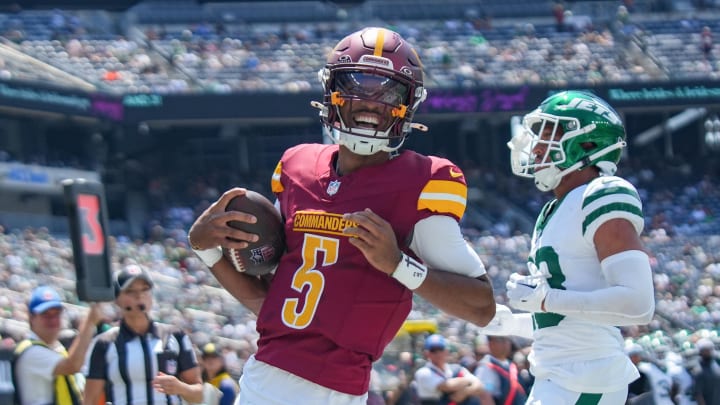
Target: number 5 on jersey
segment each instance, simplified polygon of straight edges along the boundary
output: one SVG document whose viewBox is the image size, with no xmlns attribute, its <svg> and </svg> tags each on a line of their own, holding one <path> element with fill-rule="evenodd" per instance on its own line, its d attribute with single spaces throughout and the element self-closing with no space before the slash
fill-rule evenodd
<svg viewBox="0 0 720 405">
<path fill-rule="evenodd" d="M 339 239 L 309 234 L 304 234 L 304 240 L 302 250 L 302 264 L 295 272 L 292 279 L 291 287 L 300 294 L 306 287 L 306 293 L 304 301 L 304 306 L 300 307 L 298 298 L 289 298 L 285 300 L 282 310 L 282 320 L 285 325 L 294 329 L 305 329 L 312 321 L 323 292 L 325 284 L 325 279 L 322 273 L 317 269 L 319 253 L 323 253 L 321 266 L 328 266 L 337 262 L 340 243 Z"/>
</svg>

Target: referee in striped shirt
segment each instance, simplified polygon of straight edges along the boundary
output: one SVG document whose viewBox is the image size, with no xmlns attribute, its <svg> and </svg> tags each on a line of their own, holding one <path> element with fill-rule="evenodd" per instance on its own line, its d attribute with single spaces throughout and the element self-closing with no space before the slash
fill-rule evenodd
<svg viewBox="0 0 720 405">
<path fill-rule="evenodd" d="M 153 303 L 152 291 L 153 283 L 148 273 L 140 266 L 132 264 L 125 267 L 114 275 L 115 302 L 122 313 L 120 325 L 103 332 L 94 339 L 88 359 L 84 403 L 88 405 L 97 405 L 105 395 L 105 400 L 115 405 L 137 404 L 160 405 L 180 404 L 181 398 L 190 403 L 203 403 L 203 388 L 200 369 L 193 346 L 188 336 L 180 328 L 155 322 L 148 315 Z"/>
</svg>

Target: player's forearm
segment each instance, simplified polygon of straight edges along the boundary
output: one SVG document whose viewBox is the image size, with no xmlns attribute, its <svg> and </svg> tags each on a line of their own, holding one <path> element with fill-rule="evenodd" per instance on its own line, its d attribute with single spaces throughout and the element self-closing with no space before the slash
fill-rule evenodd
<svg viewBox="0 0 720 405">
<path fill-rule="evenodd" d="M 259 312 L 267 293 L 267 286 L 266 282 L 255 276 L 249 276 L 238 272 L 226 258 L 222 258 L 219 262 L 214 265 L 210 270 L 223 288 L 225 289 L 245 307 L 252 312 L 257 315 Z"/>
<path fill-rule="evenodd" d="M 636 290 L 624 287 L 616 286 L 604 289 L 588 292 L 583 292 L 553 289 L 548 293 L 545 303 L 546 311 L 571 316 L 580 316 L 586 320 L 613 326 L 623 326 L 647 324 L 651 320 L 654 313 L 654 300 L 648 299 Z"/>
<path fill-rule="evenodd" d="M 619 253 L 604 259 L 601 263 L 603 273 L 610 286 L 600 289 L 589 291 L 574 291 L 555 289 L 550 290 L 544 300 L 544 309 L 549 312 L 572 316 L 581 316 L 585 319 L 613 326 L 623 326 L 641 324 L 647 324 L 652 318 L 655 307 L 652 273 L 647 256 L 644 252 L 632 250 Z"/>
<path fill-rule="evenodd" d="M 472 278 L 454 273 L 434 269 L 428 271 L 427 277 L 420 287 L 414 291 L 429 302 L 448 314 L 468 321 L 481 326 L 487 325 L 495 314 L 495 304 L 492 286 L 486 274 L 477 278 Z"/>
</svg>

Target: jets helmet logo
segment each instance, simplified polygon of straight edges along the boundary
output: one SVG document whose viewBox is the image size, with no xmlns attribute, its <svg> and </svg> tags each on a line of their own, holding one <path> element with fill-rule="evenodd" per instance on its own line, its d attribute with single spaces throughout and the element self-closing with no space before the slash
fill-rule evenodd
<svg viewBox="0 0 720 405">
<path fill-rule="evenodd" d="M 589 111 L 604 117 L 610 122 L 617 125 L 621 125 L 622 123 L 619 117 L 613 110 L 602 104 L 581 98 L 575 98 L 568 103 L 568 107 L 572 108 L 576 108 L 582 110 Z"/>
</svg>

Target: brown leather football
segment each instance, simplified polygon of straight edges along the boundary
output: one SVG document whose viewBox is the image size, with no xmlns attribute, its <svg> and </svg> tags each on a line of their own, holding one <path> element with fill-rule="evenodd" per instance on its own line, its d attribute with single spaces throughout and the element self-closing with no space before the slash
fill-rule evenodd
<svg viewBox="0 0 720 405">
<path fill-rule="evenodd" d="M 247 190 L 245 195 L 233 198 L 226 207 L 226 211 L 238 211 L 250 213 L 257 218 L 257 222 L 253 224 L 239 221 L 232 221 L 227 224 L 234 228 L 258 235 L 258 242 L 249 242 L 249 246 L 244 249 L 229 249 L 223 248 L 223 253 L 233 264 L 237 271 L 256 276 L 268 274 L 274 270 L 286 248 L 283 222 L 280 214 L 271 201 L 258 192 Z"/>
</svg>

